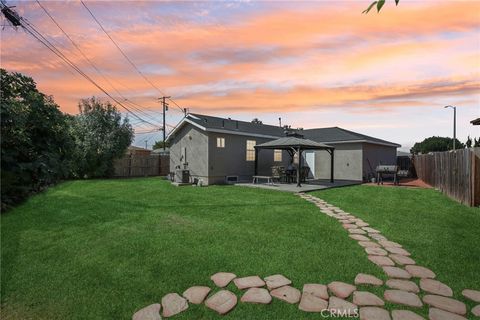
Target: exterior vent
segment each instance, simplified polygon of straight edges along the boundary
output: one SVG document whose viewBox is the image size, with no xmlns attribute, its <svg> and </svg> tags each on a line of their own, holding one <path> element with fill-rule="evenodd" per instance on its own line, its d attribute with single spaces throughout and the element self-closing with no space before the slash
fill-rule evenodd
<svg viewBox="0 0 480 320">
<path fill-rule="evenodd" d="M 225 178 L 225 182 L 228 184 L 238 183 L 237 182 L 239 181 L 238 176 L 226 176 Z"/>
</svg>

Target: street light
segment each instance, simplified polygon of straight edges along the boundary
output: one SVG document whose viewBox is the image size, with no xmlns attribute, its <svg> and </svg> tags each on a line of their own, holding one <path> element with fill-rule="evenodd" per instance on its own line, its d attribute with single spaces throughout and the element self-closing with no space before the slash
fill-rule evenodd
<svg viewBox="0 0 480 320">
<path fill-rule="evenodd" d="M 456 107 L 454 106 L 448 105 L 443 108 L 452 108 L 454 112 L 453 127 L 453 149 L 455 152 L 456 148 L 455 146 L 456 140 Z"/>
</svg>

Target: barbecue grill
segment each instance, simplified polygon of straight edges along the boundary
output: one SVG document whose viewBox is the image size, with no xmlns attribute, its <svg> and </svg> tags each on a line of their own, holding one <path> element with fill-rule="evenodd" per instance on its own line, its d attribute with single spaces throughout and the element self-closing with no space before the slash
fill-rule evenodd
<svg viewBox="0 0 480 320">
<path fill-rule="evenodd" d="M 397 177 L 399 168 L 397 165 L 378 165 L 376 168 L 377 180 L 377 184 L 382 184 L 383 186 L 383 176 L 384 174 L 393 175 L 393 180 L 395 185 L 398 185 L 398 181 Z"/>
</svg>

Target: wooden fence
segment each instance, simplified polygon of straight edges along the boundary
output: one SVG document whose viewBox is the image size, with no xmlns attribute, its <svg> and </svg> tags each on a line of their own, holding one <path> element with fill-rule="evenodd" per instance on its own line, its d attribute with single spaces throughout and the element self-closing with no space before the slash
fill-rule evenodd
<svg viewBox="0 0 480 320">
<path fill-rule="evenodd" d="M 458 150 L 454 152 L 439 152 L 428 154 L 414 156 L 414 165 L 418 178 L 438 189 L 450 197 L 468 206 L 480 206 L 480 148 L 471 148 Z"/>
<path fill-rule="evenodd" d="M 115 171 L 114 176 L 117 177 L 133 177 L 156 176 L 165 176 L 169 174 L 169 155 L 159 155 L 129 154 L 124 157 L 115 161 L 114 166 Z"/>
</svg>

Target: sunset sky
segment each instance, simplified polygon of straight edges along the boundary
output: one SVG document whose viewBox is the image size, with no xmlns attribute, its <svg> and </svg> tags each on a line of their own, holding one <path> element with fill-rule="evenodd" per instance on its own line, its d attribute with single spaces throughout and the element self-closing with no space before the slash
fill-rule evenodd
<svg viewBox="0 0 480 320">
<path fill-rule="evenodd" d="M 432 135 L 452 136 L 453 111 L 442 107 L 449 104 L 457 106 L 457 136 L 463 143 L 468 135 L 480 137 L 480 126 L 474 127 L 469 122 L 480 115 L 480 1 L 401 1 L 398 7 L 389 0 L 379 14 L 372 10 L 368 15 L 361 14 L 371 0 L 268 2 L 252 1 L 164 2 L 86 1 L 87 5 L 128 56 L 152 83 L 192 112 L 248 120 L 258 118 L 269 124 L 277 124 L 280 116 L 283 123 L 305 128 L 338 126 L 402 144 L 403 149 L 409 149 L 414 143 Z M 130 65 L 101 30 L 79 1 L 60 2 L 42 1 L 44 6 L 122 95 L 142 106 L 149 115 L 161 123 L 160 105 L 157 100 L 161 94 L 150 86 Z M 34 38 L 20 29 L 5 28 L 1 33 L 1 66 L 9 71 L 21 72 L 34 78 L 42 92 L 52 95 L 63 111 L 75 114 L 79 99 L 93 95 L 103 97 L 103 93 L 72 70 Z M 8 1 L 20 14 L 34 25 L 67 56 L 113 95 L 118 94 L 82 57 L 36 2 L 27 1 Z M 136 135 L 136 145 L 151 144 L 161 137 L 160 133 Z M 181 112 L 172 105 L 166 122 L 174 126 L 181 118 Z M 149 130 L 148 125 L 140 125 L 132 118 L 138 132 Z"/>
</svg>

